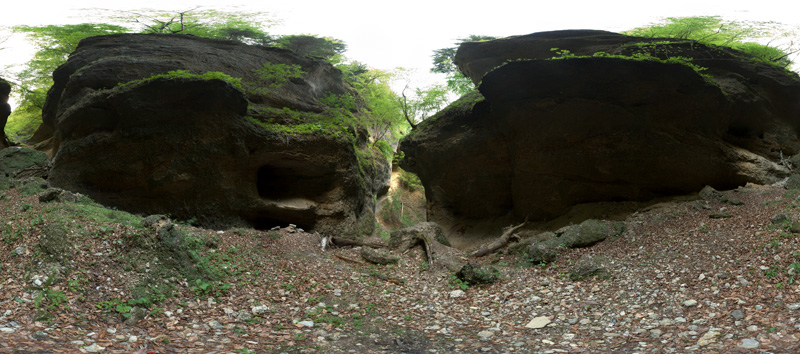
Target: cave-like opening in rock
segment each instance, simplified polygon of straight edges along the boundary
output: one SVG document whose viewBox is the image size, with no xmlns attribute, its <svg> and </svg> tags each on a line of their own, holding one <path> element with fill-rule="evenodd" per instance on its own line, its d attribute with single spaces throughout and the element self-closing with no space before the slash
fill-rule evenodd
<svg viewBox="0 0 800 354">
<path fill-rule="evenodd" d="M 315 219 L 303 216 L 297 217 L 292 217 L 288 220 L 286 215 L 277 215 L 263 214 L 256 217 L 250 218 L 247 220 L 251 227 L 258 230 L 269 230 L 275 227 L 279 227 L 284 228 L 292 224 L 296 225 L 297 227 L 307 231 L 313 230 L 315 225 Z"/>
<path fill-rule="evenodd" d="M 257 188 L 259 196 L 265 199 L 274 200 L 279 200 L 291 198 L 301 198 L 311 200 L 316 200 L 321 195 L 326 193 L 335 187 L 335 175 L 309 167 L 302 166 L 301 164 L 292 164 L 287 166 L 266 165 L 259 168 L 257 172 Z"/>
</svg>

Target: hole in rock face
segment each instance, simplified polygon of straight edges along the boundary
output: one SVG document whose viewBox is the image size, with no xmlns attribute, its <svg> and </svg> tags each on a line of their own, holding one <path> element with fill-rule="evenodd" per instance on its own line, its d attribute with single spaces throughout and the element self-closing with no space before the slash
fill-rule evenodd
<svg viewBox="0 0 800 354">
<path fill-rule="evenodd" d="M 308 167 L 304 166 L 274 166 L 266 165 L 258 169 L 257 176 L 257 188 L 259 196 L 266 199 L 277 200 L 292 198 L 301 198 L 310 200 L 314 200 L 321 195 L 333 189 L 335 178 L 335 174 L 331 173 L 326 174 L 313 166 Z"/>
<path fill-rule="evenodd" d="M 269 230 L 276 226 L 281 227 L 286 227 L 290 224 L 293 224 L 307 231 L 313 230 L 315 225 L 315 221 L 313 217 L 302 216 L 298 217 L 292 217 L 291 220 L 285 220 L 278 216 L 277 218 L 264 215 L 264 216 L 252 218 L 248 221 L 253 228 L 259 230 Z M 283 215 L 284 218 L 291 217 L 287 215 Z"/>
<path fill-rule="evenodd" d="M 266 165 L 259 168 L 257 172 L 257 191 L 259 195 L 265 202 L 263 209 L 253 212 L 246 216 L 247 221 L 256 229 L 269 229 L 276 226 L 285 227 L 289 224 L 294 224 L 306 230 L 313 230 L 318 217 L 317 208 L 320 204 L 324 204 L 328 198 L 326 194 L 336 188 L 336 173 L 319 166 L 302 161 L 284 161 L 279 165 Z"/>
</svg>

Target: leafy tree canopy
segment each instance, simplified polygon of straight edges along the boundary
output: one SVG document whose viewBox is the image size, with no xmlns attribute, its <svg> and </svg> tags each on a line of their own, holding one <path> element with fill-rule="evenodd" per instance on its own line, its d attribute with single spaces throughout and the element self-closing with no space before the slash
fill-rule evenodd
<svg viewBox="0 0 800 354">
<path fill-rule="evenodd" d="M 334 62 L 338 62 L 342 59 L 335 57 L 347 51 L 347 46 L 343 41 L 329 37 L 320 37 L 312 35 L 305 35 L 288 35 L 280 37 L 275 44 L 276 46 L 293 51 L 303 56 L 322 58 Z"/>
<path fill-rule="evenodd" d="M 463 95 L 473 90 L 474 86 L 471 80 L 462 74 L 458 69 L 454 62 L 454 58 L 456 54 L 459 45 L 464 42 L 471 42 L 491 40 L 496 39 L 496 37 L 479 35 L 470 35 L 469 37 L 458 39 L 456 46 L 434 50 L 433 59 L 433 67 L 430 72 L 437 73 L 442 73 L 447 75 L 447 89 L 458 95 Z"/>
<path fill-rule="evenodd" d="M 407 84 L 398 99 L 404 117 L 413 130 L 416 126 L 416 124 L 426 119 L 446 106 L 450 101 L 450 91 L 448 86 L 439 84 L 430 86 L 423 88 L 414 88 L 409 94 L 409 85 Z"/>
<path fill-rule="evenodd" d="M 264 30 L 272 25 L 273 21 L 267 19 L 265 13 L 250 13 L 228 12 L 213 10 L 201 10 L 193 9 L 176 13 L 157 11 L 129 13 L 117 16 L 116 19 L 131 21 L 141 28 L 143 33 L 188 34 L 208 38 L 234 40 L 253 45 L 268 45 L 274 42 L 274 38 Z"/>
<path fill-rule="evenodd" d="M 5 73 L 6 78 L 17 86 L 16 90 L 20 96 L 20 105 L 10 117 L 7 132 L 12 139 L 28 138 L 41 122 L 41 110 L 44 104 L 48 88 L 53 84 L 52 75 L 53 71 L 67 60 L 68 56 L 77 46 L 81 39 L 92 36 L 128 32 L 127 28 L 118 25 L 91 23 L 70 25 L 26 26 L 13 26 L 13 32 L 24 33 L 37 49 L 33 58 L 16 74 Z"/>
<path fill-rule="evenodd" d="M 357 91 L 361 102 L 357 102 L 364 112 L 361 118 L 362 123 L 369 131 L 375 141 L 384 140 L 391 144 L 395 144 L 408 128 L 402 114 L 397 95 L 392 90 L 390 85 L 396 78 L 396 74 L 381 70 L 371 68 L 357 60 L 336 66 L 343 72 L 344 79 Z"/>
<path fill-rule="evenodd" d="M 754 41 L 768 39 L 770 44 L 782 38 L 789 38 L 794 35 L 796 30 L 786 28 L 784 25 L 775 22 L 727 21 L 717 16 L 704 16 L 702 17 L 674 17 L 666 18 L 661 22 L 623 32 L 627 35 L 654 38 L 672 38 L 690 40 L 707 44 L 730 47 L 739 50 L 777 65 L 786 67 L 791 64 L 790 56 L 799 50 L 794 42 L 785 43 L 780 47 L 762 44 Z"/>
</svg>

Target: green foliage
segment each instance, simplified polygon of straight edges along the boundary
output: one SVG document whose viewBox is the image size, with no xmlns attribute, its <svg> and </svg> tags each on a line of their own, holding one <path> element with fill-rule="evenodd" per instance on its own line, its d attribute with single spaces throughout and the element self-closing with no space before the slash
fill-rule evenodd
<svg viewBox="0 0 800 354">
<path fill-rule="evenodd" d="M 330 108 L 341 109 L 348 111 L 354 111 L 357 109 L 356 105 L 355 96 L 348 94 L 335 94 L 328 92 L 322 97 L 318 100 Z"/>
<path fill-rule="evenodd" d="M 115 313 L 127 319 L 131 316 L 130 312 L 133 307 L 128 303 L 117 298 L 105 301 L 101 301 L 95 305 L 96 308 L 106 313 Z"/>
<path fill-rule="evenodd" d="M 322 58 L 329 61 L 338 62 L 337 57 L 346 51 L 347 47 L 343 41 L 329 37 L 320 37 L 312 35 L 302 35 L 285 35 L 276 40 L 275 46 L 290 50 L 302 56 Z"/>
<path fill-rule="evenodd" d="M 36 87 L 30 92 L 23 91 L 24 98 L 8 118 L 5 130 L 7 137 L 12 141 L 27 141 L 33 134 L 41 123 L 42 115 L 42 109 L 47 91 L 49 87 Z"/>
<path fill-rule="evenodd" d="M 194 291 L 196 296 L 199 298 L 205 297 L 207 296 L 220 297 L 226 294 L 228 290 L 232 287 L 232 284 L 215 281 L 208 280 L 204 279 L 195 279 L 194 283 L 190 284 L 190 288 Z"/>
<path fill-rule="evenodd" d="M 385 158 L 387 160 L 391 160 L 394 156 L 394 151 L 387 141 L 383 140 L 378 140 L 373 143 L 373 147 L 377 149 Z"/>
<path fill-rule="evenodd" d="M 361 126 L 367 129 L 375 141 L 384 140 L 391 143 L 396 143 L 403 134 L 409 127 L 405 121 L 400 107 L 398 97 L 390 87 L 390 83 L 394 80 L 396 75 L 388 72 L 369 68 L 360 62 L 353 62 L 337 66 L 343 73 L 343 77 L 358 94 L 358 99 L 354 102 L 359 111 L 356 118 Z"/>
<path fill-rule="evenodd" d="M 449 100 L 448 95 L 449 92 L 447 87 L 443 85 L 433 85 L 426 88 L 416 88 L 413 96 L 408 96 L 404 93 L 408 87 L 403 90 L 400 102 L 401 109 L 405 118 L 410 125 L 414 126 L 418 123 L 428 118 L 446 106 Z"/>
<path fill-rule="evenodd" d="M 116 17 L 120 19 L 135 22 L 139 28 L 143 25 L 142 33 L 179 34 L 185 34 L 208 38 L 234 40 L 253 45 L 269 45 L 275 40 L 264 30 L 273 24 L 265 13 L 257 12 L 253 13 L 229 12 L 214 10 L 199 10 L 193 10 L 175 13 L 163 11 L 152 11 L 136 13 L 126 13 Z"/>
<path fill-rule="evenodd" d="M 476 88 L 471 80 L 460 72 L 454 62 L 454 58 L 456 54 L 459 44 L 466 42 L 474 42 L 492 40 L 497 38 L 492 36 L 473 35 L 468 36 L 470 37 L 458 39 L 456 46 L 434 50 L 433 59 L 433 67 L 430 72 L 437 73 L 447 74 L 447 89 L 452 92 L 460 96 L 470 92 Z"/>
<path fill-rule="evenodd" d="M 638 52 L 630 55 L 612 54 L 604 52 L 597 52 L 590 56 L 579 56 L 572 54 L 569 50 L 565 50 L 557 48 L 551 48 L 552 51 L 559 55 L 551 60 L 565 59 L 586 58 L 594 57 L 595 58 L 611 58 L 641 61 L 649 61 L 663 63 L 677 64 L 687 66 L 693 70 L 711 84 L 716 86 L 716 83 L 710 75 L 703 73 L 707 68 L 699 66 L 693 63 L 691 58 L 678 56 L 674 56 L 664 59 L 656 57 L 647 52 Z"/>
<path fill-rule="evenodd" d="M 26 34 L 28 40 L 36 47 L 37 51 L 32 59 L 23 66 L 22 70 L 17 73 L 4 73 L 4 76 L 16 85 L 15 91 L 20 94 L 19 107 L 23 110 L 13 117 L 12 121 L 17 121 L 10 131 L 10 135 L 15 136 L 18 141 L 27 137 L 29 132 L 37 127 L 39 123 L 31 124 L 33 118 L 41 120 L 41 110 L 44 104 L 47 91 L 53 84 L 52 73 L 57 67 L 66 62 L 68 55 L 75 50 L 80 40 L 92 36 L 129 32 L 128 28 L 116 25 L 96 23 L 84 23 L 69 25 L 26 26 L 16 26 L 11 29 L 16 33 Z"/>
<path fill-rule="evenodd" d="M 468 290 L 469 288 L 469 283 L 459 278 L 454 274 L 451 274 L 448 279 L 449 279 L 449 283 L 454 287 L 463 290 Z"/>
<path fill-rule="evenodd" d="M 752 41 L 758 40 L 790 37 L 794 35 L 794 30 L 787 30 L 777 23 L 773 22 L 741 21 L 727 21 L 717 16 L 702 16 L 698 17 L 671 17 L 657 23 L 627 31 L 622 33 L 627 35 L 654 38 L 671 38 L 689 40 L 706 44 L 733 48 L 744 52 L 764 61 L 784 68 L 790 65 L 789 55 L 797 51 L 793 43 L 783 48 L 774 47 L 757 43 Z"/>
<path fill-rule="evenodd" d="M 355 142 L 355 132 L 354 127 L 356 123 L 351 115 L 343 113 L 342 110 L 331 109 L 321 113 L 305 112 L 293 110 L 287 107 L 282 108 L 264 107 L 252 107 L 259 115 L 255 117 L 247 115 L 246 119 L 276 134 L 283 135 L 288 143 L 292 136 L 309 134 L 318 135 L 325 135 L 351 143 Z"/>
<path fill-rule="evenodd" d="M 67 203 L 51 206 L 47 206 L 45 210 L 63 213 L 69 217 L 79 220 L 84 219 L 88 219 L 100 223 L 109 224 L 118 223 L 124 225 L 136 225 L 141 222 L 142 217 L 122 211 L 105 207 L 90 200 L 86 200 L 78 203 Z"/>
<path fill-rule="evenodd" d="M 423 190 L 424 188 L 419 177 L 415 174 L 406 171 L 402 169 L 399 169 L 398 178 L 402 187 L 410 191 L 419 190 Z"/>
<path fill-rule="evenodd" d="M 135 80 L 123 83 L 119 83 L 118 86 L 121 87 L 131 85 L 135 85 L 148 82 L 159 79 L 177 79 L 184 78 L 191 79 L 214 80 L 214 79 L 228 82 L 238 89 L 243 90 L 241 78 L 235 78 L 221 72 L 208 72 L 201 74 L 195 74 L 185 70 L 176 70 L 174 71 L 170 71 L 165 74 L 158 74 L 147 78 Z"/>
<path fill-rule="evenodd" d="M 287 82 L 293 79 L 302 79 L 306 72 L 302 70 L 301 66 L 296 64 L 277 64 L 268 62 L 263 64 L 263 68 L 255 70 L 257 75 L 258 75 L 259 81 L 255 83 L 250 83 L 251 88 L 250 89 L 252 92 L 266 94 L 272 92 L 272 90 L 282 87 Z"/>
</svg>

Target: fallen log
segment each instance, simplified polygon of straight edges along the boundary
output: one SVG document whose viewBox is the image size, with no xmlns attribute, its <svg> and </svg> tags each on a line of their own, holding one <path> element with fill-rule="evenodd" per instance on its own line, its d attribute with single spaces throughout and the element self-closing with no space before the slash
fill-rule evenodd
<svg viewBox="0 0 800 354">
<path fill-rule="evenodd" d="M 513 239 L 515 240 L 519 238 L 516 236 L 515 232 L 527 224 L 527 217 L 524 222 L 516 226 L 510 226 L 505 228 L 505 230 L 499 238 L 487 245 L 473 252 L 468 256 L 473 257 L 481 257 L 491 253 L 503 247 L 507 244 Z"/>
<path fill-rule="evenodd" d="M 330 243 L 335 246 L 339 247 L 350 246 L 365 247 L 363 246 L 374 248 L 386 248 L 389 246 L 385 243 L 373 242 L 368 242 L 357 240 L 345 238 L 337 237 L 330 237 Z"/>
</svg>

